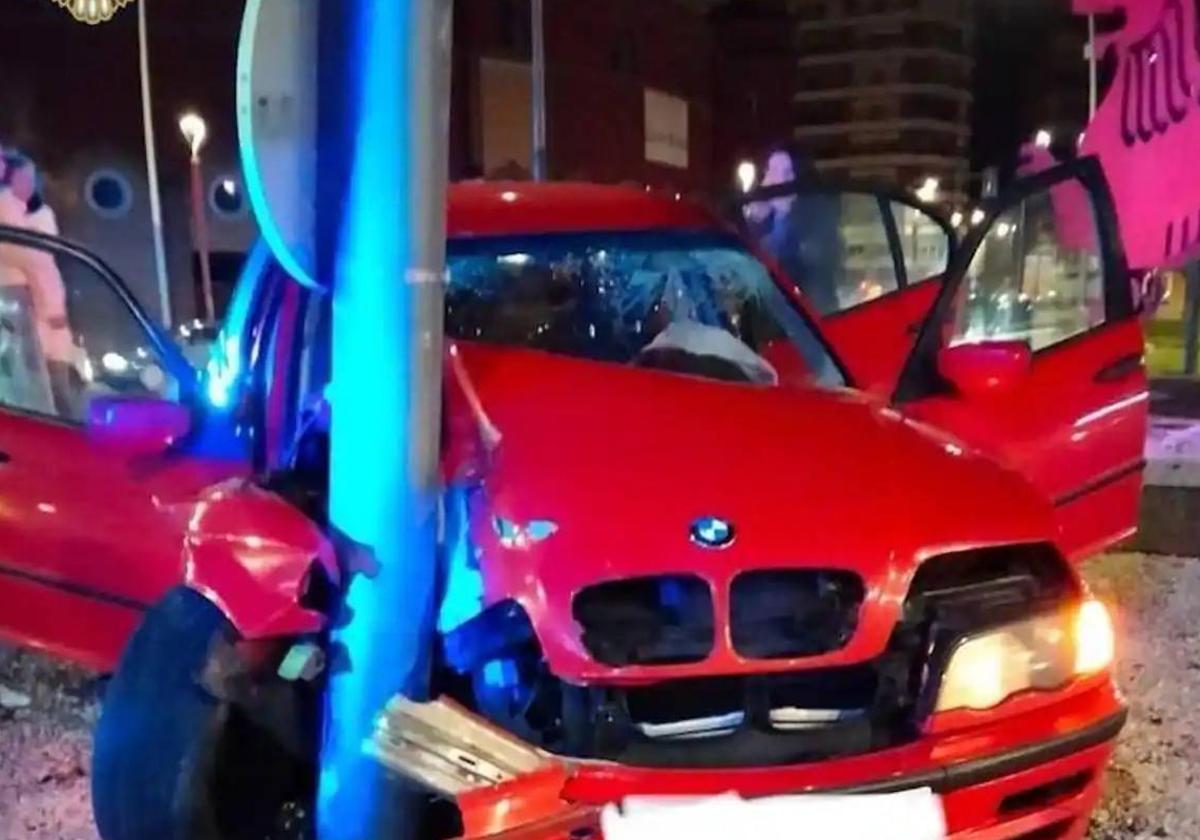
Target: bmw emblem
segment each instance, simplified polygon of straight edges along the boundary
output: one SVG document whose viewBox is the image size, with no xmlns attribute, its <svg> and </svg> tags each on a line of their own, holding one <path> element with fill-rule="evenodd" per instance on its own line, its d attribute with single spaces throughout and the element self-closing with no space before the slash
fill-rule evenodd
<svg viewBox="0 0 1200 840">
<path fill-rule="evenodd" d="M 733 543 L 736 535 L 733 524 L 726 520 L 713 516 L 705 516 L 694 521 L 690 528 L 690 537 L 693 542 L 705 548 L 716 549 L 724 549 Z"/>
</svg>

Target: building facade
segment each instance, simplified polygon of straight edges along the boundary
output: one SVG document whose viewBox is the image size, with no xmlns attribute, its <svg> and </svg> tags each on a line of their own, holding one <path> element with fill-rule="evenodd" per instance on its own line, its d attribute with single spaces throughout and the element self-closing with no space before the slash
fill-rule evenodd
<svg viewBox="0 0 1200 840">
<path fill-rule="evenodd" d="M 676 0 L 649 3 L 629 0 L 584 3 L 573 0 L 545 0 L 547 148 L 550 178 L 610 182 L 632 181 L 681 192 L 708 188 L 713 168 L 713 34 L 702 11 Z M 454 106 L 452 110 L 451 175 L 480 174 L 490 177 L 526 177 L 531 169 L 530 9 L 528 0 L 457 0 L 455 20 Z"/>
<path fill-rule="evenodd" d="M 816 161 L 819 170 L 837 175 L 878 180 L 918 189 L 930 178 L 937 179 L 940 199 L 964 195 L 968 187 L 973 64 L 973 12 L 969 0 L 794 0 L 796 65 L 793 136 Z"/>
</svg>

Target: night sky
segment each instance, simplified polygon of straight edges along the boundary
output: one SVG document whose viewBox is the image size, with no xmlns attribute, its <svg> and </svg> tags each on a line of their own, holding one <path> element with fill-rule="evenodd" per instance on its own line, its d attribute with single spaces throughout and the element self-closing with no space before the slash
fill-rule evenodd
<svg viewBox="0 0 1200 840">
<path fill-rule="evenodd" d="M 1044 124 L 1055 128 L 1063 139 L 1075 135 L 1086 118 L 1086 67 L 1081 54 L 1086 26 L 1069 13 L 1069 0 L 973 0 L 976 7 L 976 76 L 971 153 L 974 170 L 990 165 L 1010 168 L 1019 144 Z M 52 101 L 54 97 L 12 83 L 40 77 L 40 86 L 52 85 L 65 74 L 74 73 L 74 83 L 96 87 L 92 113 L 60 113 L 53 120 L 53 135 L 75 133 L 77 122 L 105 135 L 125 131 L 132 143 L 140 129 L 136 110 L 135 15 L 127 8 L 112 22 L 95 30 L 70 22 L 65 12 L 46 0 L 5 0 L 8 23 L 23 31 L 22 38 L 8 44 L 0 59 L 0 68 L 10 83 L 0 93 L 0 131 L 11 142 L 45 146 L 21 135 L 30 128 L 22 116 L 34 103 Z M 210 4 L 162 0 L 154 17 L 157 53 L 156 71 L 165 71 L 164 52 L 202 43 L 188 36 L 191 30 L 233 41 L 239 3 L 219 0 Z M 206 99 L 215 84 L 229 82 L 209 76 L 174 78 L 159 78 L 155 99 L 173 100 L 171 86 L 178 86 L 189 98 Z M 104 67 L 89 67 L 96 42 L 110 40 L 118 32 L 127 45 L 119 61 Z M 223 60 L 232 61 L 232 43 L 225 46 Z M 705 7 L 720 0 L 687 0 Z M 51 158 L 55 150 L 46 147 L 41 152 Z M 187 26 L 177 23 L 186 15 Z M 212 36 L 202 42 L 215 44 Z"/>
<path fill-rule="evenodd" d="M 1017 150 L 1039 127 L 1051 128 L 1067 148 L 1087 118 L 1087 66 L 1082 53 L 1086 37 L 1086 22 L 1070 14 L 1068 0 L 973 0 L 977 4 L 975 100 L 972 131 L 972 168 L 976 171 L 995 164 L 1005 173 L 1013 167 Z"/>
</svg>

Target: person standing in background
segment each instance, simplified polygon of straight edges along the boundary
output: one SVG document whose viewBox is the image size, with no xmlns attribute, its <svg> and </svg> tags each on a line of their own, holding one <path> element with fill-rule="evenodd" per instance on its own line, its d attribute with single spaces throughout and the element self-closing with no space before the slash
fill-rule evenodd
<svg viewBox="0 0 1200 840">
<path fill-rule="evenodd" d="M 748 204 L 745 213 L 750 231 L 760 246 L 774 257 L 780 267 L 802 290 L 808 299 L 822 315 L 840 310 L 839 290 L 843 285 L 845 273 L 844 254 L 840 225 L 841 214 L 840 199 L 835 195 L 818 192 L 809 192 L 804 194 L 792 193 Z M 765 188 L 795 183 L 798 188 L 816 177 L 816 170 L 810 159 L 793 144 L 779 144 L 768 150 L 761 169 L 763 175 L 758 187 Z"/>
<path fill-rule="evenodd" d="M 0 242 L 0 285 L 25 286 L 32 304 L 38 344 L 45 359 L 57 415 L 67 419 L 79 419 L 79 398 L 83 385 L 76 369 L 77 352 L 68 316 L 65 286 L 55 258 L 52 252 Z M 0 185 L 0 224 L 53 236 L 59 235 L 56 215 L 41 197 L 36 168 L 30 159 L 8 151 L 4 154 L 5 172 Z"/>
</svg>

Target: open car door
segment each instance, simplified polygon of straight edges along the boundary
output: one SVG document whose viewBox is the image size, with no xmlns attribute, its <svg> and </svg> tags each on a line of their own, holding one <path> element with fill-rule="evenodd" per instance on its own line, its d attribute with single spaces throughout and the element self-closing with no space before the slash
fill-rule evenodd
<svg viewBox="0 0 1200 840">
<path fill-rule="evenodd" d="M 1106 548 L 1136 530 L 1148 406 L 1143 337 L 1110 195 L 1098 161 L 1090 158 L 1062 164 L 1018 183 L 1012 191 L 985 207 L 986 219 L 962 244 L 898 383 L 895 398 L 906 414 L 942 429 L 1023 473 L 1055 506 L 1061 550 L 1076 559 Z"/>
<path fill-rule="evenodd" d="M 759 189 L 741 198 L 736 212 L 745 236 L 758 247 L 760 256 L 795 283 L 822 319 L 822 331 L 844 361 L 857 387 L 884 395 L 892 393 L 919 330 L 932 305 L 956 245 L 952 227 L 937 211 L 898 190 L 847 181 L 821 181 L 783 184 Z"/>
</svg>

